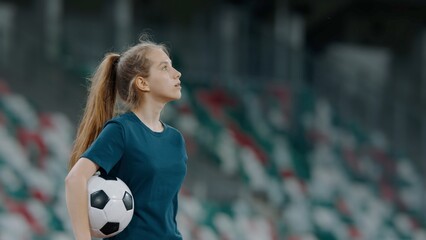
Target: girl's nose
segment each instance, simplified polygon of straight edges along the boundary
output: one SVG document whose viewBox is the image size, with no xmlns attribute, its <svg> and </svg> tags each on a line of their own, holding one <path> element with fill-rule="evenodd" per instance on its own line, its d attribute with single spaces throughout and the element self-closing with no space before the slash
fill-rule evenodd
<svg viewBox="0 0 426 240">
<path fill-rule="evenodd" d="M 176 70 L 176 78 L 180 78 L 182 75 L 180 72 Z"/>
</svg>

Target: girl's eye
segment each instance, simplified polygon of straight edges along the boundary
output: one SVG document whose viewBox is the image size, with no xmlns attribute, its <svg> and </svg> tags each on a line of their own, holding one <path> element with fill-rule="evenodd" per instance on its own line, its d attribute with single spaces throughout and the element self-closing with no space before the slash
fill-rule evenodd
<svg viewBox="0 0 426 240">
<path fill-rule="evenodd" d="M 169 67 L 165 66 L 161 69 L 163 70 L 167 70 L 168 68 Z"/>
</svg>

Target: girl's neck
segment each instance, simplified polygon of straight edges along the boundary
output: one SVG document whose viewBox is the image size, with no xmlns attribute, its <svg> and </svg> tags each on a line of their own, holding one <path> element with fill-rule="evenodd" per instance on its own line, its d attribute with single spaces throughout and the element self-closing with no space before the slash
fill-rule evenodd
<svg viewBox="0 0 426 240">
<path fill-rule="evenodd" d="M 156 132 L 161 132 L 164 128 L 160 120 L 160 118 L 161 112 L 164 107 L 164 104 L 142 104 L 137 108 L 131 109 L 132 113 L 133 111 L 137 117 L 147 126 L 152 130 Z"/>
</svg>

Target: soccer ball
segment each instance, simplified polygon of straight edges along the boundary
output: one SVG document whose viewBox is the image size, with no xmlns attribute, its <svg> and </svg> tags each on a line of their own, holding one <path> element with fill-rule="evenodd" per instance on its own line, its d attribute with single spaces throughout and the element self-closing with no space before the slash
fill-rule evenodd
<svg viewBox="0 0 426 240">
<path fill-rule="evenodd" d="M 88 180 L 88 201 L 89 199 L 88 209 L 91 232 L 92 236 L 98 238 L 104 238 L 113 236 L 124 230 L 130 222 L 132 218 L 134 210 L 134 203 L 133 196 L 127 185 L 119 178 L 109 176 L 105 174 L 101 174 L 97 173 Z"/>
</svg>

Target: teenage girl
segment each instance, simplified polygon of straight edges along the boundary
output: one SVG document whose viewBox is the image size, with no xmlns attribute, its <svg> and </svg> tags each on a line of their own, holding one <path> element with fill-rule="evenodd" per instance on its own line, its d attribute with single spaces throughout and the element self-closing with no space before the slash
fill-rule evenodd
<svg viewBox="0 0 426 240">
<path fill-rule="evenodd" d="M 91 240 L 89 227 L 87 185 L 88 179 L 99 170 L 119 178 L 125 182 L 132 192 L 134 199 L 134 216 L 125 230 L 110 239 L 143 240 L 182 240 L 181 235 L 177 228 L 176 219 L 178 200 L 178 193 L 185 175 L 187 157 L 184 140 L 180 132 L 160 120 L 161 111 L 168 102 L 179 99 L 181 95 L 180 72 L 173 67 L 167 50 L 163 45 L 144 40 L 121 54 L 110 53 L 106 55 L 93 75 L 84 114 L 80 123 L 70 159 L 69 172 L 65 180 L 67 206 L 74 234 L 77 240 Z M 117 93 L 127 106 L 128 111 L 115 117 L 116 97 Z"/>
</svg>

